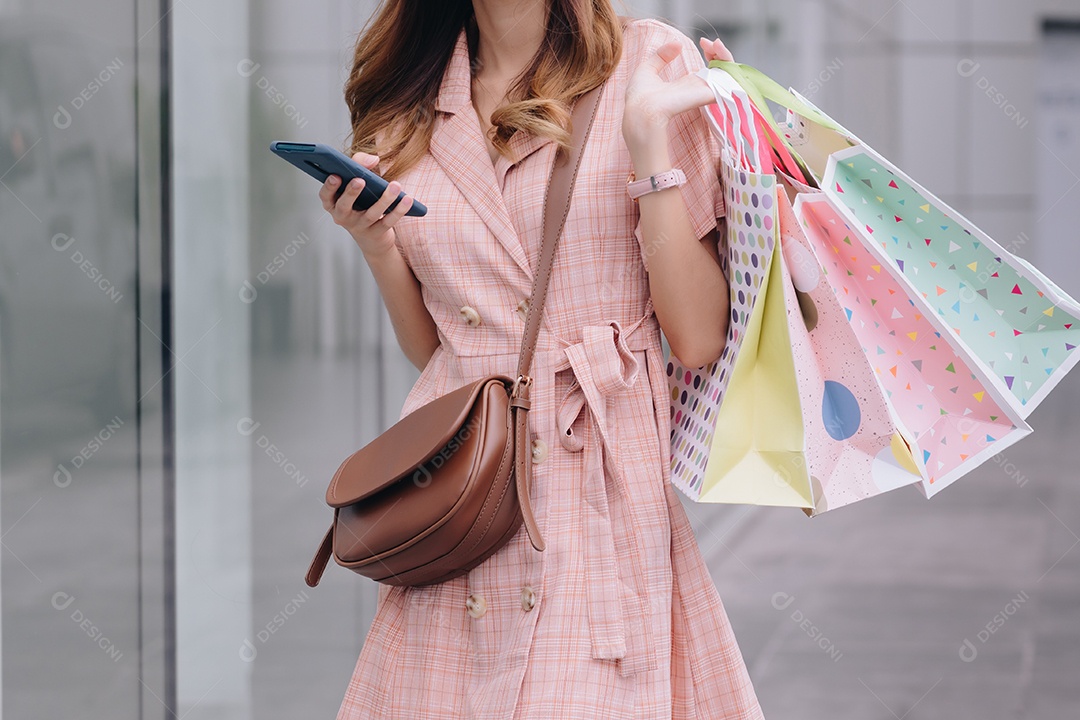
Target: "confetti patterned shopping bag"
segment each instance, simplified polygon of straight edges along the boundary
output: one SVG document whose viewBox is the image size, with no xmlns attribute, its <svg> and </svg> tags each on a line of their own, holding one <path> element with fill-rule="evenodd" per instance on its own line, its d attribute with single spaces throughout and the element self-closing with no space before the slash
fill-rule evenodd
<svg viewBox="0 0 1080 720">
<path fill-rule="evenodd" d="M 900 424 L 844 310 L 825 274 L 821 273 L 816 254 L 794 212 L 787 193 L 779 193 L 780 240 L 783 250 L 785 275 L 801 276 L 797 282 L 783 282 L 792 352 L 795 364 L 806 445 L 805 453 L 815 502 L 806 514 L 817 515 L 901 487 L 921 482 L 926 473 L 921 457 L 913 454 L 913 436 Z M 812 272 L 799 272 L 807 265 Z"/>
</svg>

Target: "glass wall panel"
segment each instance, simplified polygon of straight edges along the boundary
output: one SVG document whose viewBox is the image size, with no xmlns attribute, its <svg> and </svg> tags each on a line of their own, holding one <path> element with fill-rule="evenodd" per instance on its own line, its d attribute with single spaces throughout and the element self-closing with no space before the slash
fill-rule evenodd
<svg viewBox="0 0 1080 720">
<path fill-rule="evenodd" d="M 416 374 L 400 354 L 358 249 L 325 215 L 317 199 L 318 184 L 270 154 L 268 144 L 277 139 L 343 144 L 349 126 L 341 92 L 353 40 L 374 4 L 325 0 L 302 5 L 285 2 L 215 4 L 207 0 L 191 0 L 176 8 L 173 16 L 174 82 L 176 352 L 185 359 L 177 368 L 177 531 L 179 711 L 190 718 L 282 718 L 332 716 L 340 702 L 372 615 L 376 587 L 348 573 L 330 571 L 319 589 L 306 588 L 302 576 L 332 516 L 323 501 L 326 485 L 340 461 L 395 418 Z"/>
<path fill-rule="evenodd" d="M 47 4 L 0 1 L 0 572 L 2 583 L 3 712 L 10 718 L 71 717 L 140 718 L 142 655 L 140 628 L 140 495 L 137 450 L 137 375 L 138 301 L 136 157 L 136 3 L 131 0 L 106 0 L 92 4 L 59 0 Z M 149 396 L 143 413 L 160 411 Z"/>
</svg>

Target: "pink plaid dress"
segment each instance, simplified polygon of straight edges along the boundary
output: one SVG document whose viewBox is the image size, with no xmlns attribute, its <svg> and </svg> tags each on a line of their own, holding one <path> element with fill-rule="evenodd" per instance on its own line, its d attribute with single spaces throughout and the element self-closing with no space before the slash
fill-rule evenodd
<svg viewBox="0 0 1080 720">
<path fill-rule="evenodd" d="M 624 58 L 607 85 L 585 154 L 565 230 L 558 246 L 532 373 L 533 503 L 548 548 L 542 554 L 531 547 L 525 531 L 468 575 L 436 586 L 418 588 L 380 587 L 378 608 L 338 716 L 340 720 L 448 718 L 568 720 L 583 718 L 762 718 L 762 714 L 728 619 L 669 477 L 669 399 L 659 327 L 650 302 L 646 256 L 638 239 L 637 209 L 624 189 L 632 165 L 620 132 L 625 89 L 636 64 L 668 40 L 680 40 L 684 52 L 665 71 L 668 80 L 701 68 L 704 61 L 688 37 L 657 21 L 639 20 L 627 25 Z M 556 144 L 520 133 L 511 140 L 512 156 L 491 163 L 471 101 L 468 50 L 462 33 L 436 100 L 439 114 L 429 153 L 401 181 L 430 208 L 427 218 L 401 220 L 396 233 L 401 250 L 421 283 L 424 302 L 437 324 L 441 343 L 407 398 L 401 416 L 470 381 L 490 373 L 514 374 L 524 323 L 523 301 L 528 298 L 540 248 L 543 201 Z M 671 128 L 672 158 L 690 179 L 683 191 L 697 236 L 704 237 L 724 214 L 718 179 L 719 151 L 700 112 L 677 117 Z"/>
</svg>

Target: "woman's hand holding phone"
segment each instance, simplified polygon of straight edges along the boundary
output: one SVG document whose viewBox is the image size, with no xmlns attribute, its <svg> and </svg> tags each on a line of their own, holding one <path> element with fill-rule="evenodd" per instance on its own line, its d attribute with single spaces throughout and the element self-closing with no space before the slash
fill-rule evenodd
<svg viewBox="0 0 1080 720">
<path fill-rule="evenodd" d="M 357 178 L 352 180 L 335 202 L 335 196 L 339 190 L 341 179 L 338 175 L 330 175 L 320 189 L 319 196 L 325 210 L 329 212 L 335 223 L 348 231 L 367 258 L 377 257 L 387 252 L 396 252 L 394 226 L 412 206 L 413 198 L 407 194 L 390 213 L 385 212 L 403 190 L 397 181 L 390 182 L 386 190 L 371 207 L 363 211 L 354 210 L 353 205 L 364 187 L 364 180 Z M 374 169 L 379 161 L 378 156 L 357 152 L 352 159 L 368 169 Z"/>
</svg>

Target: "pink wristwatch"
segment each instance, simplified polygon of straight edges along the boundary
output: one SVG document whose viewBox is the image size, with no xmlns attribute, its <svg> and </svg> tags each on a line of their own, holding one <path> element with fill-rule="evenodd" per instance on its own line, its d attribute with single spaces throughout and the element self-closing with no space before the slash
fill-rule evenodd
<svg viewBox="0 0 1080 720">
<path fill-rule="evenodd" d="M 633 171 L 629 176 L 627 184 L 627 191 L 630 197 L 636 201 L 640 197 L 649 193 L 683 185 L 688 181 L 682 169 L 675 168 L 663 173 L 657 174 L 641 180 L 636 180 Z"/>
</svg>

